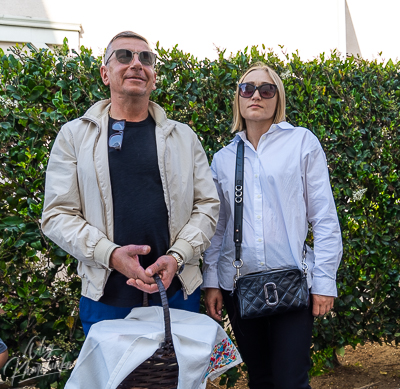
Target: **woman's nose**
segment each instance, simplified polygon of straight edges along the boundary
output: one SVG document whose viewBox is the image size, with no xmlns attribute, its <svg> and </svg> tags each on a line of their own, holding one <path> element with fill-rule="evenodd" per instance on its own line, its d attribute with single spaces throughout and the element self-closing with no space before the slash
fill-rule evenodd
<svg viewBox="0 0 400 389">
<path fill-rule="evenodd" d="M 254 93 L 252 97 L 252 99 L 256 100 L 260 100 L 261 98 L 258 88 Z"/>
</svg>

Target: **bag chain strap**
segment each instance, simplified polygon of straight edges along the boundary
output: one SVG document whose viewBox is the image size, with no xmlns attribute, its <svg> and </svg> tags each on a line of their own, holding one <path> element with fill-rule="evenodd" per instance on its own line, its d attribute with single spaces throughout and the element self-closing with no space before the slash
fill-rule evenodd
<svg viewBox="0 0 400 389">
<path fill-rule="evenodd" d="M 243 201 L 244 179 L 244 143 L 242 139 L 238 142 L 236 158 L 235 183 L 235 192 L 234 223 L 234 235 L 235 251 L 236 255 L 234 260 L 232 264 L 236 271 L 233 281 L 234 281 L 234 289 L 236 289 L 236 285 L 237 279 L 241 276 L 240 269 L 243 265 L 243 260 L 240 258 L 241 254 L 242 232 L 243 208 Z"/>
<path fill-rule="evenodd" d="M 235 258 L 232 263 L 234 268 L 237 269 L 233 279 L 234 283 L 234 289 L 236 289 L 236 283 L 240 276 L 241 276 L 240 269 L 243 265 L 243 261 L 241 258 L 242 229 L 243 223 L 243 203 L 244 181 L 244 142 L 241 138 L 238 143 L 236 158 L 235 181 L 235 190 L 234 223 Z M 305 242 L 304 242 L 302 254 L 302 269 L 305 276 L 307 275 L 308 267 L 306 260 L 307 247 Z"/>
</svg>

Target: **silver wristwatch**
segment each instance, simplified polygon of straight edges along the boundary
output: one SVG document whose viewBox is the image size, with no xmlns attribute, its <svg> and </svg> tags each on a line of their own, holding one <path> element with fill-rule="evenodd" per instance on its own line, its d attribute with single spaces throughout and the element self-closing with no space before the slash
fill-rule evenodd
<svg viewBox="0 0 400 389">
<path fill-rule="evenodd" d="M 176 274 L 181 274 L 184 268 L 184 263 L 183 259 L 180 254 L 176 253 L 178 252 L 171 251 L 167 254 L 174 257 L 176 261 L 178 266 Z"/>
</svg>

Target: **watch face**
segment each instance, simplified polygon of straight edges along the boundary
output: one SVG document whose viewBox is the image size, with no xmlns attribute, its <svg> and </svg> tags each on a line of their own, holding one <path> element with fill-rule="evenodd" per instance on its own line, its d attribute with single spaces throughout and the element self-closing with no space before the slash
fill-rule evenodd
<svg viewBox="0 0 400 389">
<path fill-rule="evenodd" d="M 183 263 L 181 266 L 178 266 L 178 269 L 176 274 L 180 275 L 183 271 L 185 266 Z"/>
</svg>

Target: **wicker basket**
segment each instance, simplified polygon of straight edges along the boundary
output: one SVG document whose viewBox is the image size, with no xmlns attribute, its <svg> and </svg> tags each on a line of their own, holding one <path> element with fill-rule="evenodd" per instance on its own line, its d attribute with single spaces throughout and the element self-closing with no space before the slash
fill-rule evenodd
<svg viewBox="0 0 400 389">
<path fill-rule="evenodd" d="M 164 315 L 165 333 L 165 341 L 157 351 L 149 358 L 140 365 L 125 378 L 119 385 L 117 389 L 136 389 L 140 388 L 155 389 L 176 389 L 178 384 L 179 369 L 172 341 L 170 317 L 167 295 L 164 287 L 157 273 L 154 277 L 157 283 L 161 297 Z"/>
</svg>

